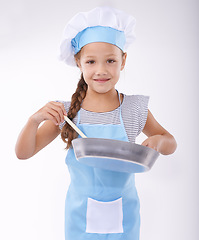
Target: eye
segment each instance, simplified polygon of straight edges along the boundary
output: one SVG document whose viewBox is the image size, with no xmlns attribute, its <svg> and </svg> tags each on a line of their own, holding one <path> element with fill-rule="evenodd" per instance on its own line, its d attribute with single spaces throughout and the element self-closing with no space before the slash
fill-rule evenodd
<svg viewBox="0 0 199 240">
<path fill-rule="evenodd" d="M 108 63 L 112 63 L 117 62 L 113 59 L 108 59 L 107 61 Z"/>
<path fill-rule="evenodd" d="M 92 60 L 90 60 L 85 63 L 89 64 L 92 64 L 96 61 Z"/>
</svg>

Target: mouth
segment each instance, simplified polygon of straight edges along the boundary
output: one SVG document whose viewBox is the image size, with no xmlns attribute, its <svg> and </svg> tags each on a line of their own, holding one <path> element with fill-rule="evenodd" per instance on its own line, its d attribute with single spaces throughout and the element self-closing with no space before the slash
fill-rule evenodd
<svg viewBox="0 0 199 240">
<path fill-rule="evenodd" d="M 100 78 L 102 79 L 94 79 L 95 82 L 104 83 L 110 80 L 110 78 L 105 78 L 107 79 L 102 78 L 104 79 Z"/>
</svg>

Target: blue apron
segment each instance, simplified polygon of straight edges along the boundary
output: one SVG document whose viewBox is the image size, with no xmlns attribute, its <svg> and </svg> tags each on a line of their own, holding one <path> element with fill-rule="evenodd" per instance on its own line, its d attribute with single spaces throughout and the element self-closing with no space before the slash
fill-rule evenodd
<svg viewBox="0 0 199 240">
<path fill-rule="evenodd" d="M 140 206 L 135 184 L 134 174 L 132 173 L 117 172 L 91 167 L 81 163 L 77 160 L 74 154 L 74 150 L 70 148 L 67 153 L 66 160 L 71 179 L 71 182 L 67 193 L 65 205 L 65 240 L 139 240 L 140 222 L 140 213 L 139 215 Z M 116 125 L 110 124 L 80 124 L 81 110 L 78 113 L 77 127 L 84 132 L 87 137 L 96 138 L 104 138 L 128 141 L 128 139 L 123 122 L 121 114 L 121 103 L 119 108 L 120 120 L 120 124 Z"/>
</svg>

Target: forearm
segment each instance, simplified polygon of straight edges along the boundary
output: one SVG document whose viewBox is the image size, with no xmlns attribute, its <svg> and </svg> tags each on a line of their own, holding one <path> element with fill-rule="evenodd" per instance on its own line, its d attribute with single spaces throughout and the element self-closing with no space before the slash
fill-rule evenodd
<svg viewBox="0 0 199 240">
<path fill-rule="evenodd" d="M 154 149 L 164 155 L 168 155 L 174 153 L 177 147 L 177 144 L 174 137 L 165 129 L 157 122 L 149 110 L 148 109 L 148 114 L 147 119 L 143 132 L 148 138 L 141 144 L 143 145 Z"/>
<path fill-rule="evenodd" d="M 18 138 L 15 149 L 16 154 L 19 159 L 27 159 L 31 157 L 35 154 L 42 149 L 57 137 L 60 133 L 59 124 L 64 121 L 64 115 L 67 115 L 66 111 L 63 104 L 58 102 L 48 102 L 47 104 L 31 116 L 25 126 L 22 130 Z M 44 124 L 39 128 L 40 123 L 44 122 Z"/>
<path fill-rule="evenodd" d="M 24 128 L 22 130 L 19 136 L 16 144 L 15 149 L 16 154 L 19 159 L 27 159 L 33 156 L 35 151 L 36 143 L 36 136 L 39 125 L 32 117 L 30 117 Z"/>
</svg>

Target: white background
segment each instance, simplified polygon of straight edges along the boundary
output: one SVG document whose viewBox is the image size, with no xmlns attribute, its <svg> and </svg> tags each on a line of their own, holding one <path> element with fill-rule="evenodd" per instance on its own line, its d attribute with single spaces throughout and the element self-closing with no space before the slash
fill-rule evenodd
<svg viewBox="0 0 199 240">
<path fill-rule="evenodd" d="M 14 150 L 17 137 L 29 116 L 51 100 L 69 100 L 76 87 L 80 73 L 78 69 L 67 66 L 63 63 L 58 61 L 59 46 L 64 26 L 73 15 L 80 11 L 87 11 L 106 2 L 89 0 L 80 1 L 48 0 L 10 0 L 4 1 L 0 0 L 0 86 L 1 122 L 0 126 L 1 140 L 0 181 L 0 217 L 1 222 L 0 239 L 5 240 L 17 239 L 24 240 L 64 240 L 64 201 L 70 178 L 64 160 L 66 153 L 65 146 L 60 137 L 31 159 L 22 162 L 16 158 Z M 141 240 L 197 240 L 199 235 L 198 226 L 199 219 L 198 154 L 198 94 L 199 32 L 198 1 L 194 0 L 130 0 L 122 1 L 105 1 L 110 5 L 134 15 L 137 21 L 136 30 L 137 39 L 128 52 L 127 64 L 117 87 L 118 90 L 127 94 L 141 94 L 150 96 L 149 108 L 161 125 L 174 135 L 178 144 L 177 150 L 173 155 L 160 157 L 150 172 L 136 175 L 136 182 L 141 204 Z M 146 137 L 142 135 L 138 138 L 138 143 L 142 142 Z"/>
</svg>

